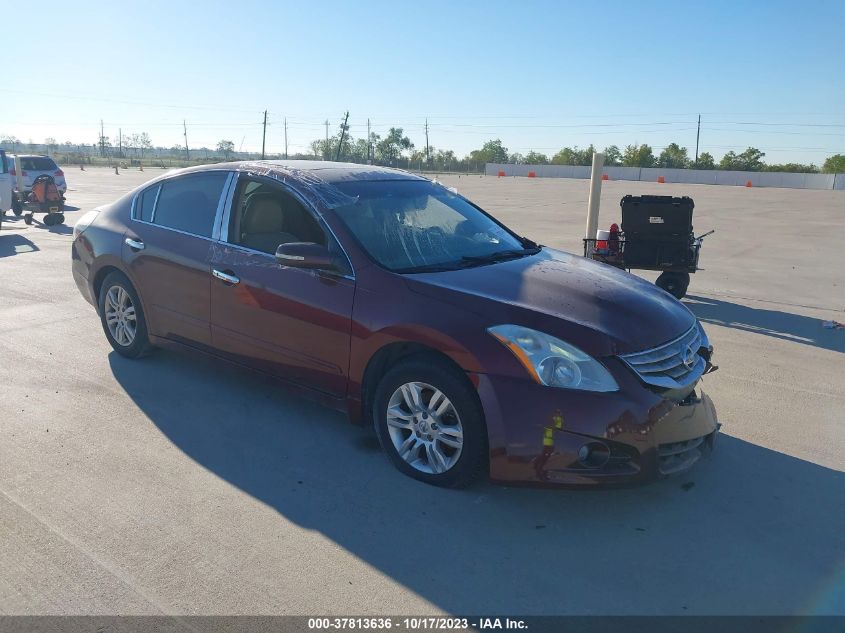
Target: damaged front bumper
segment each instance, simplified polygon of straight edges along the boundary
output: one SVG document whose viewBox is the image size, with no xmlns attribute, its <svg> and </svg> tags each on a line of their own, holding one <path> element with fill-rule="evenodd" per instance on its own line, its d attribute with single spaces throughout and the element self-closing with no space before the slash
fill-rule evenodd
<svg viewBox="0 0 845 633">
<path fill-rule="evenodd" d="M 477 375 L 478 389 L 487 421 L 490 450 L 490 478 L 496 482 L 572 486 L 618 485 L 643 483 L 686 471 L 712 449 L 719 426 L 713 402 L 700 389 L 700 381 L 679 400 L 675 392 L 669 397 L 646 388 L 620 366 L 614 373 L 621 390 L 615 393 L 595 393 L 549 388 L 525 380 L 487 375 Z"/>
</svg>

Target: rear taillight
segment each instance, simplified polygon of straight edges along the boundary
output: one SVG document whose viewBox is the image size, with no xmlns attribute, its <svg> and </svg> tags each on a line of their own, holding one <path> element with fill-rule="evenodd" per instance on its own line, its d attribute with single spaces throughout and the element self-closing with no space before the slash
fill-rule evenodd
<svg viewBox="0 0 845 633">
<path fill-rule="evenodd" d="M 54 173 L 54 176 L 59 177 L 65 176 L 64 175 L 63 170 L 59 169 Z"/>
</svg>

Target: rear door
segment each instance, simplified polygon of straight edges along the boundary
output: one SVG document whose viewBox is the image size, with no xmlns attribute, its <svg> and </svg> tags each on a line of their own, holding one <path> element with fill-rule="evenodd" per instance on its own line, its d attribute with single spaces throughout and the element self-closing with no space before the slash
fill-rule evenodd
<svg viewBox="0 0 845 633">
<path fill-rule="evenodd" d="M 198 172 L 164 180 L 141 191 L 133 202 L 132 219 L 124 236 L 123 257 L 144 305 L 151 334 L 202 347 L 210 345 L 210 273 L 209 258 L 226 190 L 233 178 L 233 172 L 220 170 Z"/>
<path fill-rule="evenodd" d="M 5 151 L 0 150 L 0 212 L 9 211 L 12 207 L 12 179 L 10 175 L 10 170 Z"/>
</svg>

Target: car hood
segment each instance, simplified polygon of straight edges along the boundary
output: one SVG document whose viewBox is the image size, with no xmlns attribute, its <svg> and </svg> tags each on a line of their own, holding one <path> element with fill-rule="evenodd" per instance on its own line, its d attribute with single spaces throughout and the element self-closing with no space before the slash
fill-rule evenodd
<svg viewBox="0 0 845 633">
<path fill-rule="evenodd" d="M 596 356 L 622 354 L 652 348 L 683 334 L 695 323 L 695 318 L 689 310 L 672 296 L 643 279 L 605 264 L 544 247 L 540 253 L 519 259 L 452 271 L 406 275 L 406 282 L 413 291 L 478 314 L 488 326 L 502 323 L 512 323 L 540 330 L 561 338 Z"/>
</svg>

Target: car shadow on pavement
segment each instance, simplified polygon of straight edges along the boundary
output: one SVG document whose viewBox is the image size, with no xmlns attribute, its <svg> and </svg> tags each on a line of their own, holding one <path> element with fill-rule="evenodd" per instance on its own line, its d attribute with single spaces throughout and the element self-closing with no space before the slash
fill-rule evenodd
<svg viewBox="0 0 845 633">
<path fill-rule="evenodd" d="M 781 311 L 759 308 L 754 308 L 709 297 L 688 295 L 684 301 L 685 305 L 703 322 L 773 337 L 779 339 L 845 353 L 845 332 L 824 328 L 822 319 Z"/>
<path fill-rule="evenodd" d="M 119 384 L 155 426 L 190 459 L 302 527 L 319 532 L 373 568 L 443 610 L 454 613 L 587 614 L 593 613 L 768 614 L 844 612 L 845 608 L 845 531 L 842 526 L 845 474 L 726 435 L 718 437 L 715 453 L 683 476 L 642 487 L 612 490 L 542 490 L 494 486 L 484 481 L 460 491 L 439 489 L 408 479 L 393 469 L 367 432 L 348 423 L 346 416 L 287 392 L 272 381 L 217 361 L 203 362 L 187 355 L 162 351 L 140 361 L 129 361 L 112 352 L 108 361 Z M 334 604 L 327 590 L 324 604 Z"/>
<path fill-rule="evenodd" d="M 31 252 L 35 252 L 41 250 L 33 242 L 18 233 L 10 233 L 0 232 L 0 258 L 26 253 Z"/>
</svg>

